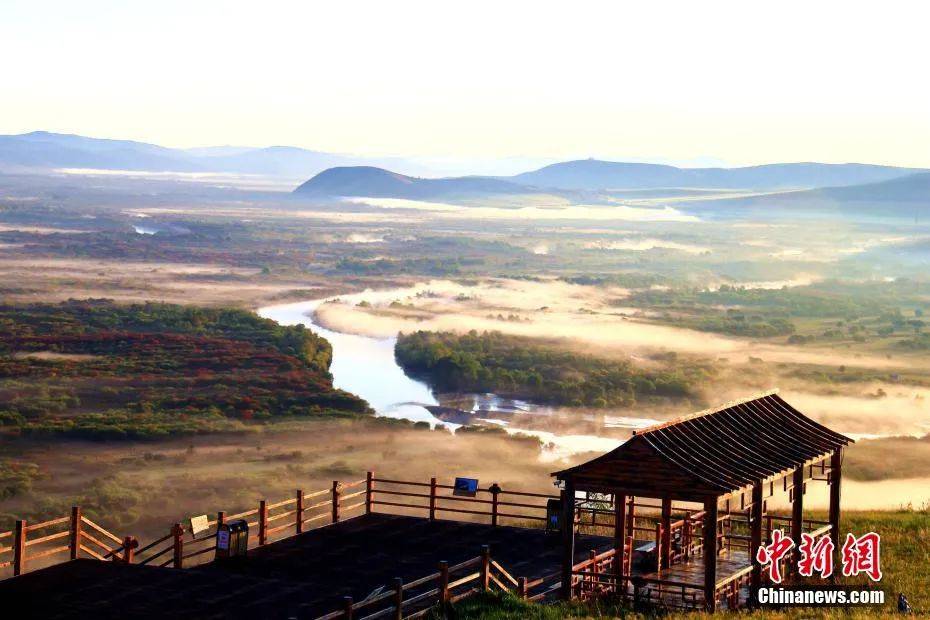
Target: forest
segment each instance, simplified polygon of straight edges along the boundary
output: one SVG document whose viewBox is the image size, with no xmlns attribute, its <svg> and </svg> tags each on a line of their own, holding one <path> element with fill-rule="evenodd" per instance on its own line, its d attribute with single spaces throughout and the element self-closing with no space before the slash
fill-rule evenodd
<svg viewBox="0 0 930 620">
<path fill-rule="evenodd" d="M 640 368 L 625 360 L 603 358 L 576 352 L 557 342 L 502 334 L 498 332 L 478 332 L 473 330 L 466 334 L 421 331 L 399 335 L 395 349 L 395 357 L 406 373 L 425 379 L 434 390 L 446 391 L 496 392 L 545 403 L 574 406 L 605 407 L 627 406 L 652 398 L 679 398 L 694 397 L 696 385 L 703 379 L 709 378 L 713 370 L 708 366 L 699 363 L 665 368 Z"/>
<path fill-rule="evenodd" d="M 247 424 L 283 416 L 312 415 L 361 415 L 369 413 L 367 402 L 333 387 L 329 369 L 332 351 L 327 341 L 301 326 L 286 327 L 241 310 L 202 308 L 156 303 L 119 305 L 100 299 L 62 304 L 0 305 L 0 428 L 4 433 L 28 435 L 55 434 L 91 438 L 142 438 L 243 429 Z"/>
</svg>

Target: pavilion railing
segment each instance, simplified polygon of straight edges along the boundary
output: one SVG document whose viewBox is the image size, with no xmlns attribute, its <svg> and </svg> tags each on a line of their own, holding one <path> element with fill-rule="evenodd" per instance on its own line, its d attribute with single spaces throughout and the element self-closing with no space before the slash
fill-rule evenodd
<svg viewBox="0 0 930 620">
<path fill-rule="evenodd" d="M 598 554 L 596 550 L 590 550 L 588 559 L 573 565 L 571 573 L 571 597 L 585 600 L 609 594 L 618 593 L 617 584 L 617 561 L 623 562 L 619 593 L 625 595 L 628 584 L 632 566 L 633 546 L 633 537 L 627 537 L 625 541 L 622 555 L 619 559 L 615 549 L 610 549 Z"/>
</svg>

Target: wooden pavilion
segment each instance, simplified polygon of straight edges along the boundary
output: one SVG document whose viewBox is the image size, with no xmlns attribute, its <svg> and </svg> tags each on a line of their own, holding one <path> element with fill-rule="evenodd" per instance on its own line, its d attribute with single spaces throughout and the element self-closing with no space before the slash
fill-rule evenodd
<svg viewBox="0 0 930 620">
<path fill-rule="evenodd" d="M 561 482 L 562 594 L 568 598 L 613 593 L 664 605 L 715 609 L 721 604 L 737 608 L 748 584 L 750 594 L 762 583 L 762 568 L 752 556 L 773 529 L 783 529 L 799 547 L 802 532 L 820 535 L 829 532 L 838 550 L 842 451 L 852 440 L 806 417 L 773 391 L 640 430 L 622 446 L 589 462 L 552 474 Z M 575 531 L 590 514 L 594 525 L 602 513 L 601 525 L 613 526 L 614 549 L 578 562 L 575 551 Z M 829 486 L 829 521 L 822 522 L 804 518 L 804 496 L 808 480 L 824 480 Z M 768 513 L 768 498 L 786 491 L 791 508 L 791 517 Z M 654 528 L 642 527 L 642 523 L 652 520 Z"/>
</svg>

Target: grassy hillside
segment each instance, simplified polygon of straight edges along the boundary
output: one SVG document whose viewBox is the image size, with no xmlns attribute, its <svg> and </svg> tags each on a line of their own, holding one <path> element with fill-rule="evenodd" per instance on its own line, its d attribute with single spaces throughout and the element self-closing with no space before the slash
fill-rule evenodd
<svg viewBox="0 0 930 620">
<path fill-rule="evenodd" d="M 301 327 L 283 327 L 245 311 L 152 304 L 121 306 L 103 300 L 67 303 L 0 306 L 0 430 L 6 434 L 57 434 L 97 438 L 145 437 L 233 430 L 250 421 L 288 415 L 361 414 L 369 412 L 365 401 L 333 387 L 329 369 L 332 349 L 326 340 Z"/>
<path fill-rule="evenodd" d="M 882 535 L 882 566 L 884 577 L 881 586 L 885 590 L 886 608 L 859 607 L 847 612 L 838 608 L 797 608 L 780 611 L 741 612 L 741 617 L 776 618 L 848 618 L 896 616 L 896 600 L 899 592 L 904 592 L 915 611 L 922 616 L 930 611 L 930 514 L 922 511 L 902 511 L 898 512 L 850 512 L 845 514 L 841 529 L 861 534 L 870 531 L 875 531 Z M 631 610 L 607 601 L 589 605 L 574 604 L 541 605 L 524 603 L 511 596 L 488 595 L 465 600 L 455 606 L 453 617 L 459 620 L 553 620 L 565 618 L 582 618 L 649 617 L 657 614 L 635 613 Z M 708 617 L 704 614 L 695 612 L 661 615 L 670 619 Z"/>
</svg>

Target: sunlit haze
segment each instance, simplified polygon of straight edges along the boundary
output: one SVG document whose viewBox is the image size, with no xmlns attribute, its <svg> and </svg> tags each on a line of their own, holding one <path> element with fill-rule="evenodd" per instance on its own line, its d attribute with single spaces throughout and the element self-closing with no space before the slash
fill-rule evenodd
<svg viewBox="0 0 930 620">
<path fill-rule="evenodd" d="M 147 141 L 169 146 L 240 145 L 289 145 L 345 153 L 486 159 L 512 157 L 547 159 L 587 157 L 665 161 L 688 165 L 722 162 L 736 165 L 781 161 L 867 162 L 930 167 L 930 83 L 913 69 L 915 60 L 927 56 L 927 10 L 919 3 L 778 2 L 582 3 L 482 2 L 459 3 L 415 2 L 308 3 L 304 2 L 6 2 L 0 3 L 0 57 L 4 58 L 0 105 L 0 134 L 41 130 Z"/>
</svg>

